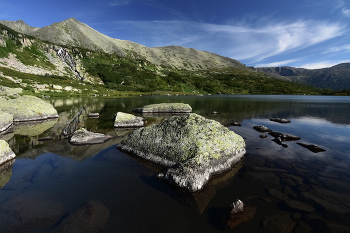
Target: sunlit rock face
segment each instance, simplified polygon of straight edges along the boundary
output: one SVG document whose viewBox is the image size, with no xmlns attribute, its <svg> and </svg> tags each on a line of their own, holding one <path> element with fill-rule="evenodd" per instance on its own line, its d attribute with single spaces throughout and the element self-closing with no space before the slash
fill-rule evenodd
<svg viewBox="0 0 350 233">
<path fill-rule="evenodd" d="M 7 130 L 13 123 L 13 116 L 10 114 L 4 112 L 0 112 L 0 132 Z"/>
<path fill-rule="evenodd" d="M 245 153 L 245 143 L 242 137 L 236 134 L 216 121 L 207 119 L 197 114 L 192 113 L 190 114 L 170 117 L 159 124 L 133 131 L 128 137 L 118 145 L 118 149 L 138 156 L 149 161 L 168 167 L 167 172 L 158 176 L 181 188 L 184 188 L 191 192 L 200 191 L 208 181 L 212 175 L 224 172 L 228 170 L 242 159 Z"/>
<path fill-rule="evenodd" d="M 144 122 L 142 117 L 138 117 L 131 114 L 124 113 L 122 112 L 118 112 L 115 117 L 114 126 L 115 127 L 139 127 L 144 125 Z"/>
<path fill-rule="evenodd" d="M 6 112 L 12 115 L 14 122 L 20 122 L 36 120 L 43 120 L 51 118 L 57 118 L 58 114 L 55 108 L 50 104 L 36 97 L 32 96 L 24 96 L 14 99 L 6 100 L 0 97 L 0 111 Z"/>
<path fill-rule="evenodd" d="M 74 133 L 69 142 L 74 145 L 83 145 L 96 144 L 103 143 L 108 140 L 112 138 L 111 136 L 98 133 L 94 133 L 86 130 L 87 129 L 82 128 L 74 132 Z"/>
<path fill-rule="evenodd" d="M 6 141 L 2 140 L 0 140 L 0 165 L 1 165 L 15 158 L 15 154 L 14 153 L 11 149 Z"/>
</svg>

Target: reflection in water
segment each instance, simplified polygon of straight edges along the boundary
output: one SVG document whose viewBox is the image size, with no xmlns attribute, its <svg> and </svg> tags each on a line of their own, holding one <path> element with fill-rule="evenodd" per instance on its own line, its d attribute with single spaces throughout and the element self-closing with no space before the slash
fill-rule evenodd
<svg viewBox="0 0 350 233">
<path fill-rule="evenodd" d="M 4 187 L 9 181 L 12 175 L 12 168 L 15 161 L 15 159 L 14 159 L 5 163 L 0 166 L 0 189 Z"/>
<path fill-rule="evenodd" d="M 35 231 L 41 227 L 43 233 L 58 226 L 60 219 L 64 219 L 66 213 L 72 212 L 92 200 L 99 201 L 110 210 L 110 214 L 103 232 L 219 232 L 234 225 L 227 222 L 227 207 L 236 199 L 242 200 L 254 213 L 248 221 L 235 227 L 234 232 L 265 232 L 272 226 L 288 226 L 288 232 L 350 232 L 350 180 L 349 161 L 350 97 L 290 96 L 166 96 L 144 97 L 112 99 L 84 98 L 48 100 L 58 109 L 59 117 L 52 125 L 37 130 L 18 128 L 12 133 L 3 135 L 17 156 L 12 168 L 4 173 L 4 185 L 0 191 L 0 231 L 5 228 L 7 232 L 29 230 Z M 124 154 L 116 149 L 116 145 L 132 131 L 116 130 L 113 126 L 114 115 L 118 112 L 132 113 L 132 109 L 146 105 L 164 102 L 183 102 L 191 105 L 194 112 L 211 119 L 217 120 L 245 138 L 247 152 L 241 169 L 233 170 L 211 180 L 202 191 L 193 195 L 183 193 L 156 179 L 159 169 Z M 73 146 L 68 143 L 68 138 L 59 137 L 67 123 L 81 108 L 85 109 L 80 117 L 79 126 L 93 132 L 108 134 L 115 138 L 103 144 L 87 146 Z M 252 128 L 258 125 L 263 125 L 274 131 L 300 136 L 300 141 L 283 141 L 284 147 L 275 143 L 270 135 L 260 139 L 261 133 Z M 327 151 L 315 153 L 297 144 L 316 145 Z M 268 120 L 276 117 L 290 119 L 291 123 L 281 124 Z M 155 124 L 161 121 L 156 115 L 148 118 L 149 124 Z M 91 112 L 99 113 L 99 119 L 91 119 L 86 116 Z M 54 137 L 53 141 L 39 141 L 38 139 L 47 136 Z M 232 121 L 241 122 L 241 127 L 232 126 Z M 49 214 L 53 215 L 51 219 L 44 218 Z M 214 110 L 220 114 L 211 114 Z"/>
</svg>

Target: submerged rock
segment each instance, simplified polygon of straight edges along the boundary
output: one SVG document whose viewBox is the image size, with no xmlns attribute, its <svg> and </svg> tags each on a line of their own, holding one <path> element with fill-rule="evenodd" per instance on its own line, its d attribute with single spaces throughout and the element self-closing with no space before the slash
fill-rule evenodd
<svg viewBox="0 0 350 233">
<path fill-rule="evenodd" d="M 262 134 L 258 136 L 261 138 L 267 138 L 267 135 L 266 134 Z"/>
<path fill-rule="evenodd" d="M 7 130 L 8 128 L 12 126 L 13 122 L 13 116 L 11 114 L 4 112 L 0 112 L 0 132 Z"/>
<path fill-rule="evenodd" d="M 23 96 L 15 99 L 5 100 L 4 98 L 0 98 L 0 111 L 6 112 L 12 115 L 14 122 L 19 122 L 39 120 L 43 120 L 51 118 L 58 118 L 58 114 L 55 108 L 51 104 L 47 103 L 39 98 L 32 96 Z"/>
<path fill-rule="evenodd" d="M 232 123 L 233 126 L 240 126 L 242 125 L 238 122 L 234 121 Z"/>
<path fill-rule="evenodd" d="M 244 207 L 244 203 L 241 200 L 237 199 L 237 200 L 233 202 L 230 206 L 231 210 L 231 214 L 237 213 L 243 211 Z"/>
<path fill-rule="evenodd" d="M 327 150 L 321 148 L 316 145 L 310 144 L 296 143 L 299 145 L 306 148 L 315 153 L 322 152 L 323 152 Z"/>
<path fill-rule="evenodd" d="M 276 138 L 280 138 L 282 140 L 287 141 L 300 140 L 301 138 L 297 136 L 289 134 L 277 132 L 275 131 L 271 131 L 273 132 L 269 132 L 268 134 Z"/>
<path fill-rule="evenodd" d="M 68 232 L 81 233 L 95 233 L 104 228 L 110 213 L 110 212 L 101 202 L 97 201 L 90 200 L 89 202 L 71 211 L 67 217 L 63 219 L 57 227 L 50 231 L 50 233 L 64 233 Z"/>
<path fill-rule="evenodd" d="M 267 128 L 267 127 L 260 125 L 258 126 L 254 126 L 253 128 L 257 131 L 262 133 L 263 132 L 269 132 L 273 131 Z"/>
<path fill-rule="evenodd" d="M 83 145 L 94 144 L 103 143 L 113 137 L 111 137 L 111 136 L 98 133 L 94 133 L 86 130 L 87 129 L 82 128 L 76 131 L 75 131 L 69 142 L 74 145 Z"/>
<path fill-rule="evenodd" d="M 138 117 L 131 114 L 124 113 L 122 112 L 118 112 L 115 117 L 114 126 L 115 127 L 127 127 L 125 128 L 139 127 L 144 126 L 144 122 L 142 117 Z"/>
<path fill-rule="evenodd" d="M 236 134 L 216 121 L 207 119 L 194 113 L 186 115 L 176 116 L 166 119 L 160 124 L 145 128 L 139 129 L 129 134 L 127 139 L 121 142 L 117 148 L 121 150 L 135 155 L 160 165 L 168 167 L 164 175 L 164 179 L 178 187 L 187 189 L 188 191 L 193 192 L 200 190 L 208 181 L 212 175 L 224 172 L 242 159 L 245 153 L 245 143 L 242 137 Z"/>
<path fill-rule="evenodd" d="M 134 112 L 145 113 L 152 113 L 156 112 L 161 113 L 188 113 L 192 112 L 192 109 L 190 105 L 181 103 L 161 103 L 159 104 L 155 104 L 147 105 L 141 108 L 139 108 L 133 109 Z"/>
<path fill-rule="evenodd" d="M 2 140 L 0 140 L 0 165 L 1 165 L 15 158 L 16 157 L 14 153 L 11 149 L 6 141 Z"/>
<path fill-rule="evenodd" d="M 280 123 L 290 123 L 291 121 L 286 119 L 280 118 L 271 118 L 270 121 L 272 121 Z"/>
</svg>

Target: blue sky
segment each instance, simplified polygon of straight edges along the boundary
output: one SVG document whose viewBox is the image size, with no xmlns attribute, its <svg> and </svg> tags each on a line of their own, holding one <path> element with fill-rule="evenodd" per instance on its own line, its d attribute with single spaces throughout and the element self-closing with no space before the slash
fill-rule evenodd
<svg viewBox="0 0 350 233">
<path fill-rule="evenodd" d="M 0 19 L 7 20 L 15 20 L 22 19 L 31 26 L 42 27 L 73 17 L 102 33 L 114 38 L 132 41 L 150 47 L 157 47 L 171 45 L 177 45 L 215 53 L 235 59 L 247 65 L 256 67 L 267 66 L 293 66 L 313 69 L 327 67 L 344 62 L 350 62 L 350 0 L 288 0 L 284 1 L 270 0 L 248 0 L 244 1 L 232 0 L 179 0 L 175 1 L 161 0 L 102 0 L 98 1 L 86 0 L 64 0 L 56 1 L 38 0 L 34 1 L 26 0 L 0 0 Z"/>
</svg>

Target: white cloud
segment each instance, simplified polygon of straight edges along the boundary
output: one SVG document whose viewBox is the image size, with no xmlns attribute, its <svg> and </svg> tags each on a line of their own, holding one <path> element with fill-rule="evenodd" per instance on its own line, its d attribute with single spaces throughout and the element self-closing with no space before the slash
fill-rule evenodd
<svg viewBox="0 0 350 233">
<path fill-rule="evenodd" d="M 317 69 L 331 67 L 338 64 L 343 63 L 350 62 L 350 60 L 339 60 L 341 61 L 337 60 L 339 61 L 324 61 L 313 63 L 305 64 L 300 66 L 301 68 L 312 69 Z"/>
<path fill-rule="evenodd" d="M 291 59 L 289 60 L 281 61 L 269 63 L 264 63 L 256 64 L 255 67 L 274 67 L 283 66 L 294 62 L 300 59 Z"/>
<path fill-rule="evenodd" d="M 342 14 L 346 17 L 350 17 L 350 9 L 344 8 L 342 8 Z"/>
<path fill-rule="evenodd" d="M 350 52 L 350 44 L 346 44 L 341 46 L 335 47 L 329 48 L 329 49 L 321 53 L 324 54 L 338 52 Z"/>
<path fill-rule="evenodd" d="M 261 27 L 254 27 L 243 25 L 223 25 L 203 23 L 188 21 L 130 21 L 126 22 L 115 22 L 118 24 L 127 24 L 127 27 L 134 31 L 133 33 L 138 33 L 138 37 L 143 39 L 137 42 L 150 47 L 170 45 L 178 45 L 212 52 L 235 59 L 241 60 L 248 59 L 258 61 L 279 54 L 298 50 L 309 47 L 333 38 L 342 35 L 345 27 L 337 23 L 331 23 L 324 21 L 299 21 L 292 23 L 287 23 L 283 22 L 277 23 L 271 23 Z"/>
</svg>

